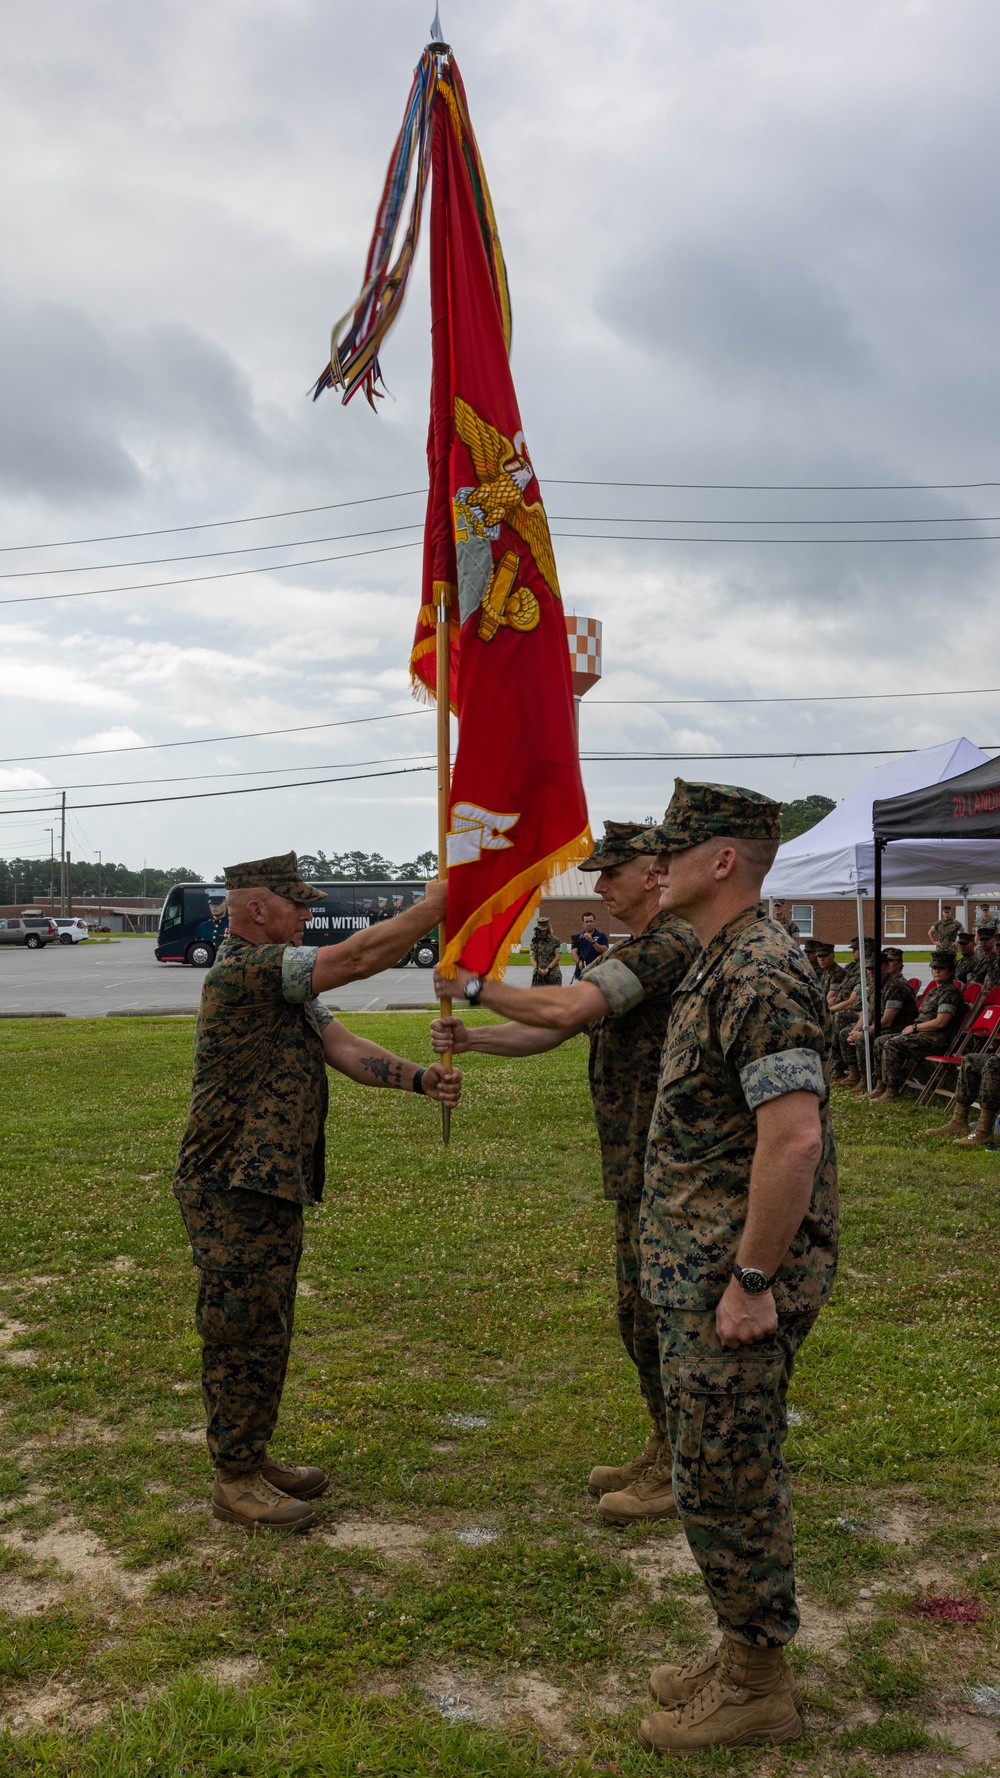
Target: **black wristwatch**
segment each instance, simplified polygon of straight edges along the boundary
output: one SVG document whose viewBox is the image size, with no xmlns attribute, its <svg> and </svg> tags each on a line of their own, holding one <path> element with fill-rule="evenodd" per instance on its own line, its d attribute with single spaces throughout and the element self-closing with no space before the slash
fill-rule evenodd
<svg viewBox="0 0 1000 1778">
<path fill-rule="evenodd" d="M 474 1007 L 479 1005 L 479 998 L 483 988 L 483 980 L 481 976 L 475 975 L 470 977 L 466 983 L 463 991 L 464 997 L 469 1005 Z"/>
<path fill-rule="evenodd" d="M 753 1295 L 762 1294 L 771 1288 L 771 1280 L 764 1271 L 756 1267 L 743 1267 L 734 1263 L 733 1275 L 742 1290 L 748 1294 Z"/>
</svg>

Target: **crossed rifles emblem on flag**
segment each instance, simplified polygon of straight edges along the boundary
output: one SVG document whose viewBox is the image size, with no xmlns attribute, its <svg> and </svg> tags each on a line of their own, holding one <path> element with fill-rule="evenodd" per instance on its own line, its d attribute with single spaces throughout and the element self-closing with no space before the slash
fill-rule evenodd
<svg viewBox="0 0 1000 1778">
<path fill-rule="evenodd" d="M 479 416 L 460 396 L 455 398 L 455 429 L 468 448 L 480 485 L 456 490 L 453 500 L 461 622 L 481 607 L 477 636 L 490 642 L 502 626 L 526 633 L 538 627 L 541 609 L 533 590 L 518 582 L 523 560 L 517 550 L 507 550 L 495 564 L 490 544 L 499 538 L 501 521 L 512 527 L 528 546 L 540 575 L 556 598 L 561 597 L 546 515 L 541 502 L 525 503 L 525 493 L 535 478 L 521 431 L 512 442 Z"/>
</svg>

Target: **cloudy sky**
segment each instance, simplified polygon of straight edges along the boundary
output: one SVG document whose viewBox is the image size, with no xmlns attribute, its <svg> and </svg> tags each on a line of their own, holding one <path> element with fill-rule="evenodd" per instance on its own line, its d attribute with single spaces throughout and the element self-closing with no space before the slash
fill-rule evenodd
<svg viewBox="0 0 1000 1778">
<path fill-rule="evenodd" d="M 555 530 L 598 534 L 556 544 L 566 607 L 604 621 L 605 679 L 583 705 L 584 750 L 712 755 L 927 745 L 960 734 L 1000 747 L 1000 695 L 821 703 L 753 701 L 1000 685 L 995 626 L 998 542 L 928 542 L 934 536 L 1000 536 L 1000 484 L 1000 465 L 996 75 L 1000 18 L 987 0 L 614 0 L 442 0 L 442 22 L 462 69 L 499 219 L 514 301 L 514 368 L 524 425 Z M 418 596 L 419 550 L 364 554 L 417 537 L 423 487 L 428 375 L 426 263 L 416 268 L 404 314 L 383 355 L 390 396 L 379 409 L 306 399 L 328 348 L 329 326 L 358 288 L 384 168 L 433 7 L 427 0 L 142 0 L 7 0 L 0 84 L 3 262 L 0 272 L 0 740 L 0 850 L 47 854 L 50 787 L 68 789 L 73 854 L 215 871 L 226 860 L 285 849 L 377 848 L 400 861 L 434 843 L 433 777 L 419 776 L 126 808 L 83 805 L 240 785 L 240 770 L 298 779 L 424 763 L 434 720 L 410 701 L 406 663 Z M 675 774 L 734 779 L 783 796 L 845 793 L 877 758 L 587 763 L 591 819 L 660 813 Z M 340 554 L 342 561 L 214 580 L 207 575 Z M 296 735 L 191 745 L 202 738 L 337 722 Z M 39 600 L 39 595 L 119 586 L 119 594 Z"/>
</svg>

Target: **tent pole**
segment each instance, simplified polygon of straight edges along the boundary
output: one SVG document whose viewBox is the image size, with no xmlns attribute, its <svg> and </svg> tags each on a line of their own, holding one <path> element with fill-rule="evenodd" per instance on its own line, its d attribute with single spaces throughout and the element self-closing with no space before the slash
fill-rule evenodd
<svg viewBox="0 0 1000 1778">
<path fill-rule="evenodd" d="M 863 892 L 859 889 L 857 895 L 857 909 L 860 969 L 860 991 L 863 1029 L 866 1035 L 865 1050 L 867 1091 L 871 1093 L 873 1085 L 871 1039 L 868 1031 L 869 1023 L 869 1011 L 864 924 L 864 905 Z"/>
<path fill-rule="evenodd" d="M 968 899 L 969 891 L 967 885 L 959 885 L 959 891 L 963 897 L 963 930 L 969 931 L 968 914 Z"/>
<path fill-rule="evenodd" d="M 874 958 L 874 991 L 873 996 L 874 1006 L 872 1034 L 870 1047 L 873 1048 L 874 1040 L 881 1023 L 881 981 L 882 977 L 881 956 L 883 925 L 882 890 L 882 872 L 883 852 L 887 841 L 876 837 L 874 848 L 875 949 Z"/>
</svg>

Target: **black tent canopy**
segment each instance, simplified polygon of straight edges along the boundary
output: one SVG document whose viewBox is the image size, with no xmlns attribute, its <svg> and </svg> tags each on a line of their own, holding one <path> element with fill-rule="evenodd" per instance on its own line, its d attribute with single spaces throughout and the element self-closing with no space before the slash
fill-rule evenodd
<svg viewBox="0 0 1000 1778">
<path fill-rule="evenodd" d="M 995 757 L 953 778 L 891 798 L 873 801 L 875 931 L 876 935 L 873 1009 L 881 1005 L 881 952 L 878 938 L 882 931 L 882 858 L 887 843 L 902 840 L 1000 840 L 1000 757 Z M 875 1027 L 879 1021 L 873 1010 Z"/>
<path fill-rule="evenodd" d="M 924 838 L 943 839 L 1000 839 L 1000 758 L 995 758 L 949 780 L 873 803 L 873 831 L 876 844 L 876 869 L 882 848 L 887 841 Z"/>
</svg>

